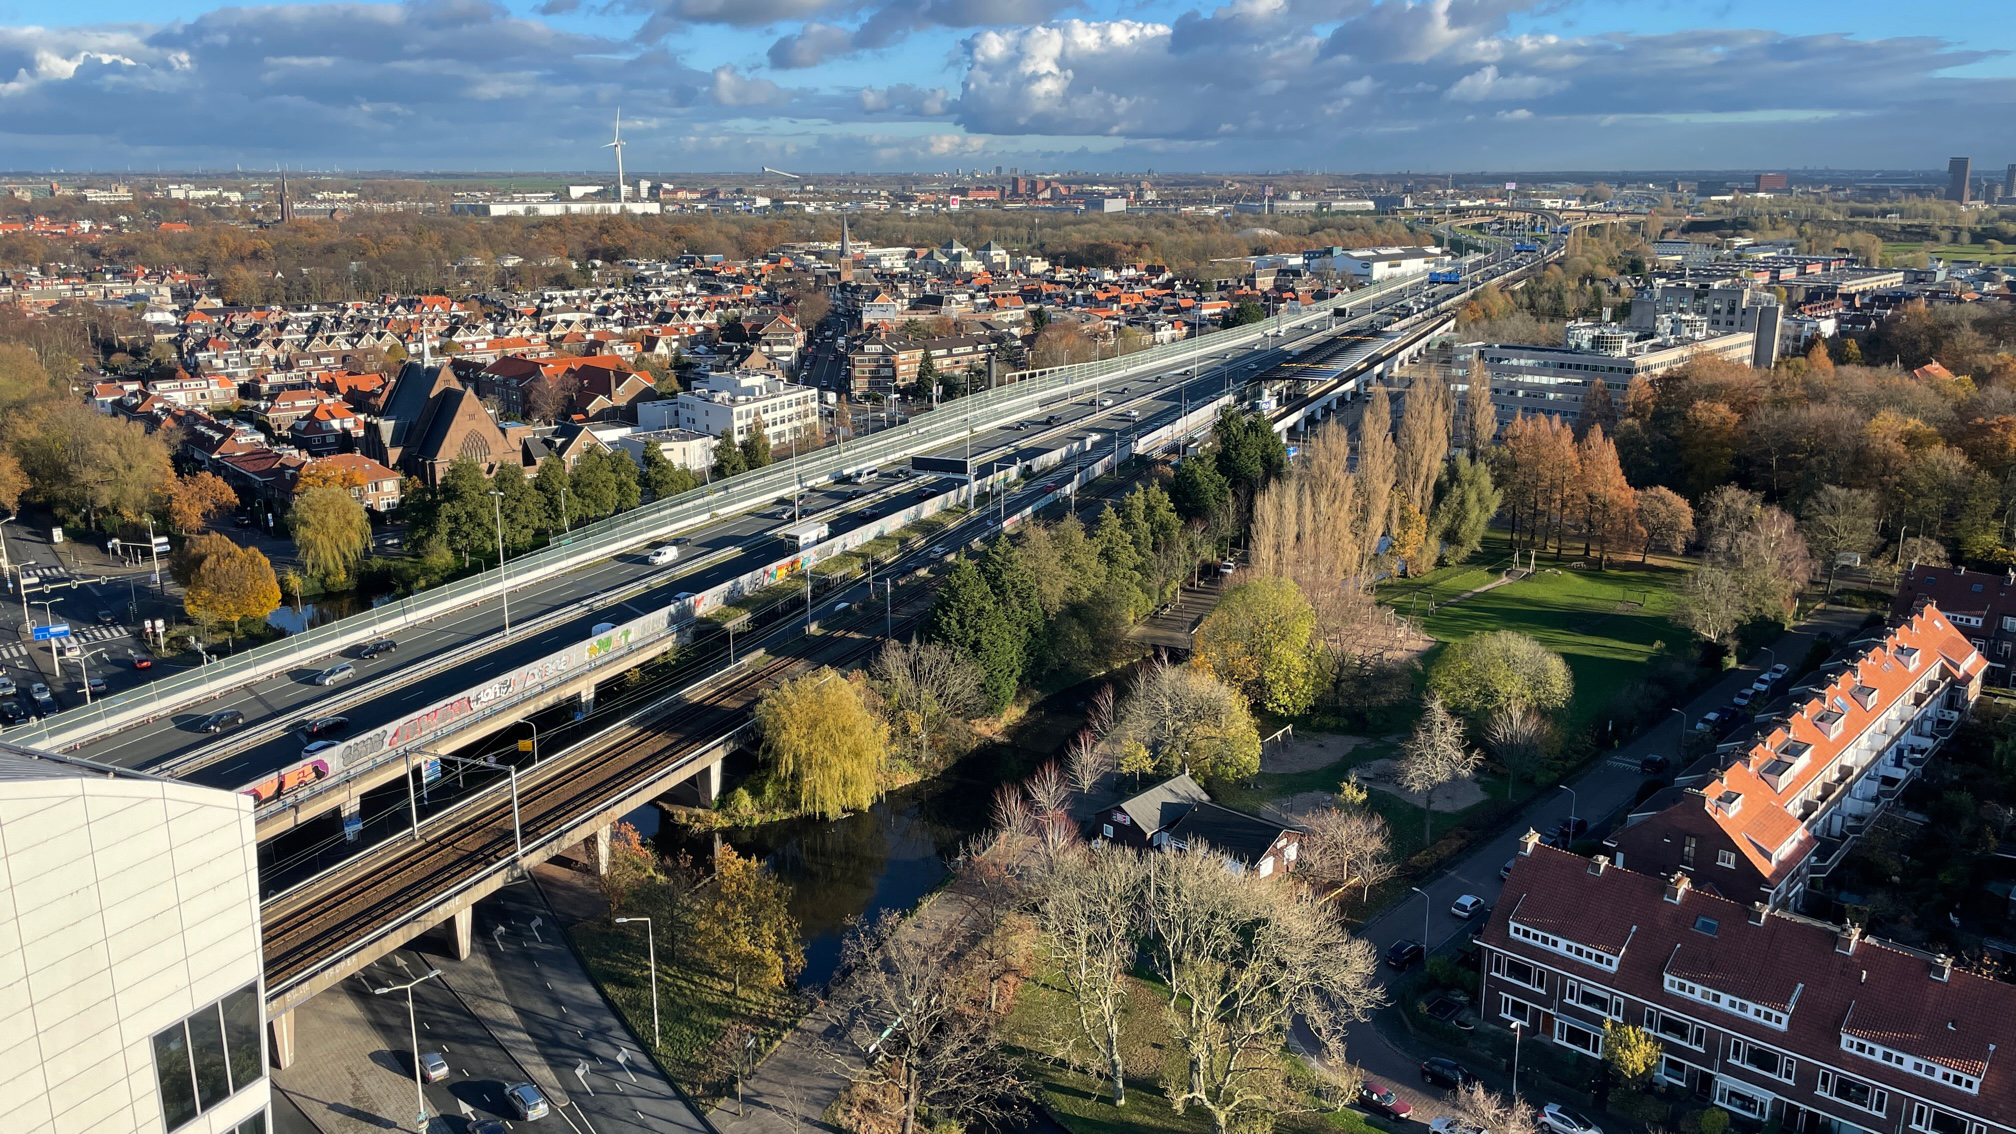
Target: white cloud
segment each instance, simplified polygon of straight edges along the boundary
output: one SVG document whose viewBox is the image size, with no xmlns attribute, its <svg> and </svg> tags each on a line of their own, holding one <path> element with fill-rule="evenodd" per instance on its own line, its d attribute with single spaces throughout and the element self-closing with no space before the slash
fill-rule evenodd
<svg viewBox="0 0 2016 1134">
<path fill-rule="evenodd" d="M 1449 88 L 1446 96 L 1453 101 L 1473 102 L 1528 99 L 1548 95 L 1563 89 L 1568 85 L 1566 81 L 1531 75 L 1501 75 L 1495 64 L 1486 66 L 1464 76 Z"/>
<path fill-rule="evenodd" d="M 711 97 L 716 104 L 723 107 L 779 106 L 791 101 L 791 95 L 772 80 L 743 76 L 734 66 L 723 64 L 712 71 Z"/>
</svg>

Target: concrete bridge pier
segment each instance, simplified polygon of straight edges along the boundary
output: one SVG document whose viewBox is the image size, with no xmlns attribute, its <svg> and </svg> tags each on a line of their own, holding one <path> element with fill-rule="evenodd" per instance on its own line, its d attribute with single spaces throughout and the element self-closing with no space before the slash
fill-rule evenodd
<svg viewBox="0 0 2016 1134">
<path fill-rule="evenodd" d="M 466 960 L 471 956 L 473 941 L 473 906 L 466 904 L 441 925 L 446 930 L 447 942 L 452 956 L 458 961 Z"/>
<path fill-rule="evenodd" d="M 268 1021 L 269 1041 L 269 1062 L 273 1070 L 282 1070 L 289 1068 L 295 1060 L 294 1025 L 292 1009 L 270 1016 Z"/>
<path fill-rule="evenodd" d="M 698 792 L 701 806 L 711 808 L 716 804 L 721 793 L 722 781 L 722 760 L 717 759 L 699 772 L 693 780 Z"/>
<path fill-rule="evenodd" d="M 597 877 L 606 875 L 610 865 L 612 847 L 613 825 L 605 825 L 596 829 L 586 844 L 590 850 L 589 860 Z"/>
</svg>

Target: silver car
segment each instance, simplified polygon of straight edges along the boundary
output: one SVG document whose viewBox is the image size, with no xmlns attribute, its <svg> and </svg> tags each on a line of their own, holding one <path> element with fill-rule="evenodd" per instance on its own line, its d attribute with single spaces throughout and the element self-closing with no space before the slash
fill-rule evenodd
<svg viewBox="0 0 2016 1134">
<path fill-rule="evenodd" d="M 442 1053 L 429 1051 L 421 1054 L 420 1063 L 423 1078 L 430 1083 L 441 1082 L 449 1076 L 449 1064 Z"/>
<path fill-rule="evenodd" d="M 314 683 L 323 686 L 330 686 L 354 678 L 357 672 L 354 666 L 348 663 L 343 663 L 317 673 L 314 678 Z"/>
<path fill-rule="evenodd" d="M 517 1117 L 522 1120 L 531 1120 L 545 1117 L 549 1112 L 548 1104 L 542 1092 L 531 1082 L 521 1082 L 507 1088 L 505 1094 L 508 1101 Z"/>
</svg>

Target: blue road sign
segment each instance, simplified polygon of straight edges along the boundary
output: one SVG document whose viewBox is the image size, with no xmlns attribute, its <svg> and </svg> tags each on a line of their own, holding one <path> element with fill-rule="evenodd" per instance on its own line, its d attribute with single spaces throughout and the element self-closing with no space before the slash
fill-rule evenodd
<svg viewBox="0 0 2016 1134">
<path fill-rule="evenodd" d="M 70 637 L 70 627 L 66 624 L 59 623 L 46 626 L 37 626 L 32 629 L 33 641 L 47 641 L 53 639 Z"/>
</svg>

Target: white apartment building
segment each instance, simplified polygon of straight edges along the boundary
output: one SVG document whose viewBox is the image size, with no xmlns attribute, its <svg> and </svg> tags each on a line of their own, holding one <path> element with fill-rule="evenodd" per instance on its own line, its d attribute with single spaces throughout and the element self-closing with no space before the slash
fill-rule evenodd
<svg viewBox="0 0 2016 1134">
<path fill-rule="evenodd" d="M 682 392 L 672 399 L 638 403 L 640 431 L 678 429 L 717 438 L 730 429 L 738 443 L 746 438 L 759 419 L 773 447 L 818 435 L 819 399 L 817 390 L 765 374 L 733 371 L 696 375 L 693 388 Z"/>
<path fill-rule="evenodd" d="M 0 860 L 7 882 L 0 898 L 0 1086 L 9 1134 L 266 1134 L 269 1099 L 256 853 L 251 797 L 0 744 Z"/>
<path fill-rule="evenodd" d="M 1569 324 L 1564 346 L 1552 347 L 1523 344 L 1481 344 L 1476 347 L 1492 380 L 1492 400 L 1502 426 L 1521 411 L 1575 420 L 1581 416 L 1583 404 L 1597 382 L 1605 383 L 1613 402 L 1620 405 L 1631 380 L 1675 368 L 1700 355 L 1750 363 L 1755 347 L 1755 336 L 1748 332 L 1715 335 L 1706 333 L 1705 324 L 1685 316 L 1669 316 L 1664 333 L 1651 333 L 1611 324 Z M 1451 386 L 1460 393 L 1467 390 L 1467 366 L 1459 358 Z"/>
</svg>

